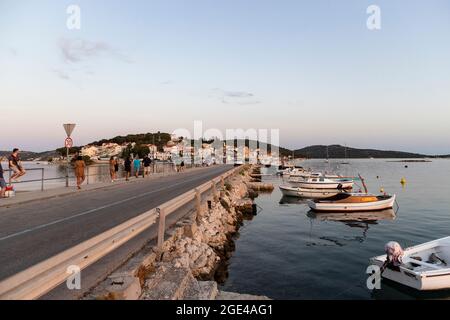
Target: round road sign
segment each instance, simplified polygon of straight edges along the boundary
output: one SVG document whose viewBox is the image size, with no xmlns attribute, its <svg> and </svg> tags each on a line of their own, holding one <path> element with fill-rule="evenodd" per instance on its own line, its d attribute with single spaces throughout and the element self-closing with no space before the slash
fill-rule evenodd
<svg viewBox="0 0 450 320">
<path fill-rule="evenodd" d="M 73 146 L 73 140 L 69 137 L 65 139 L 65 147 L 68 148 L 72 148 Z"/>
</svg>

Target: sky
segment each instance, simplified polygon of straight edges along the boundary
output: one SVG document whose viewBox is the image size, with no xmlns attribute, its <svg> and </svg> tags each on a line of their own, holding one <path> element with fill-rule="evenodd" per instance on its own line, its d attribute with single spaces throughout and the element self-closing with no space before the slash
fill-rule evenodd
<svg viewBox="0 0 450 320">
<path fill-rule="evenodd" d="M 309 1 L 271 0 L 164 0 L 159 1 L 79 0 L 0 0 L 0 151 L 18 147 L 23 150 L 42 151 L 63 146 L 65 136 L 62 123 L 77 123 L 73 136 L 75 145 L 83 145 L 96 140 L 125 134 L 162 131 L 167 133 L 183 127 L 193 132 L 194 120 L 203 121 L 203 129 L 279 129 L 281 145 L 292 149 L 315 144 L 340 144 L 355 147 L 410 151 L 431 154 L 450 154 L 450 2 L 446 0 L 415 1 L 399 0 L 321 0 Z M 368 30 L 366 22 L 370 15 L 366 11 L 371 4 L 380 7 L 380 30 Z M 77 5 L 81 10 L 80 29 L 68 29 L 66 23 L 70 15 L 66 11 L 69 5 Z"/>
</svg>

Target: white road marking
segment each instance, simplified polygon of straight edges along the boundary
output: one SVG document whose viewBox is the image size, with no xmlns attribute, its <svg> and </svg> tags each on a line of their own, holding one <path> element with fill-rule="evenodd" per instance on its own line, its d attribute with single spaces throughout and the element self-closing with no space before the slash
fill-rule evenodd
<svg viewBox="0 0 450 320">
<path fill-rule="evenodd" d="M 0 238 L 0 241 L 2 241 L 15 237 L 47 227 L 53 225 L 73 219 L 82 216 L 104 209 L 133 200 L 140 198 L 147 195 L 167 189 L 171 188 L 171 187 L 186 183 L 192 181 L 201 179 L 197 176 L 196 178 L 185 180 L 178 183 L 172 184 L 168 187 L 162 188 L 131 197 L 118 201 L 103 206 L 88 210 L 72 216 L 60 219 L 44 224 L 36 226 L 32 228 L 26 229 L 22 231 L 11 234 Z"/>
</svg>

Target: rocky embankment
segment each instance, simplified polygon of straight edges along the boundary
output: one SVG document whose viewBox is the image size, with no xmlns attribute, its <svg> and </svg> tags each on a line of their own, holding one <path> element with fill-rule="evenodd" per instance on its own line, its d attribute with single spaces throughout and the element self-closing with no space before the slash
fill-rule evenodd
<svg viewBox="0 0 450 320">
<path fill-rule="evenodd" d="M 136 257 L 120 270 L 111 275 L 101 289 L 97 289 L 98 294 L 94 293 L 91 297 L 107 299 L 140 299 L 163 300 L 188 299 L 200 300 L 205 299 L 269 299 L 264 297 L 218 291 L 217 284 L 226 278 L 226 264 L 234 249 L 234 237 L 242 223 L 243 219 L 252 218 L 257 207 L 253 205 L 253 200 L 257 195 L 256 191 L 249 187 L 260 189 L 270 189 L 270 185 L 262 185 L 250 176 L 259 168 L 248 166 L 244 166 L 234 175 L 228 178 L 224 185 L 220 188 L 216 199 L 212 195 L 206 203 L 202 203 L 200 212 L 195 212 L 187 218 L 179 222 L 168 232 L 169 236 L 160 249 L 152 249 L 150 253 L 142 257 Z"/>
</svg>

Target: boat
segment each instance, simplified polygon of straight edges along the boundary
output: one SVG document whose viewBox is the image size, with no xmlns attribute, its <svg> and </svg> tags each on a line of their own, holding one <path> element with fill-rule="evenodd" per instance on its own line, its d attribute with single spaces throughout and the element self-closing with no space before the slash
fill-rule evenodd
<svg viewBox="0 0 450 320">
<path fill-rule="evenodd" d="M 313 211 L 322 212 L 351 212 L 374 211 L 383 210 L 393 208 L 396 196 L 394 195 L 376 195 L 365 193 L 340 193 L 333 197 L 323 200 L 308 201 L 308 205 Z"/>
<path fill-rule="evenodd" d="M 332 197 L 337 195 L 337 194 L 343 192 L 337 189 L 336 190 L 330 189 L 307 189 L 295 187 L 287 186 L 279 186 L 279 188 L 284 196 L 293 197 L 305 198 L 318 199 L 324 199 Z"/>
<path fill-rule="evenodd" d="M 302 188 L 311 189 L 351 189 L 354 183 L 352 179 L 330 179 L 322 176 L 320 177 L 315 177 L 309 178 L 303 181 L 296 183 L 298 187 Z"/>
<path fill-rule="evenodd" d="M 389 255 L 386 254 L 371 258 L 369 262 L 382 268 L 381 273 L 382 277 L 420 291 L 450 289 L 450 261 L 450 237 L 445 237 L 440 239 L 435 240 L 411 247 L 404 250 L 400 247 L 401 253 L 397 267 L 386 267 L 385 263 Z"/>
<path fill-rule="evenodd" d="M 283 171 L 282 175 L 286 177 L 299 177 L 305 173 L 305 170 L 302 168 L 294 168 L 287 169 Z"/>
<path fill-rule="evenodd" d="M 327 173 L 323 174 L 320 172 L 310 172 L 312 173 L 304 172 L 306 173 L 295 176 L 290 177 L 289 182 L 293 184 L 296 184 L 301 183 L 306 181 L 306 179 L 313 178 L 317 178 L 322 177 L 330 179 L 344 179 L 344 177 L 338 175 L 330 174 Z"/>
</svg>

